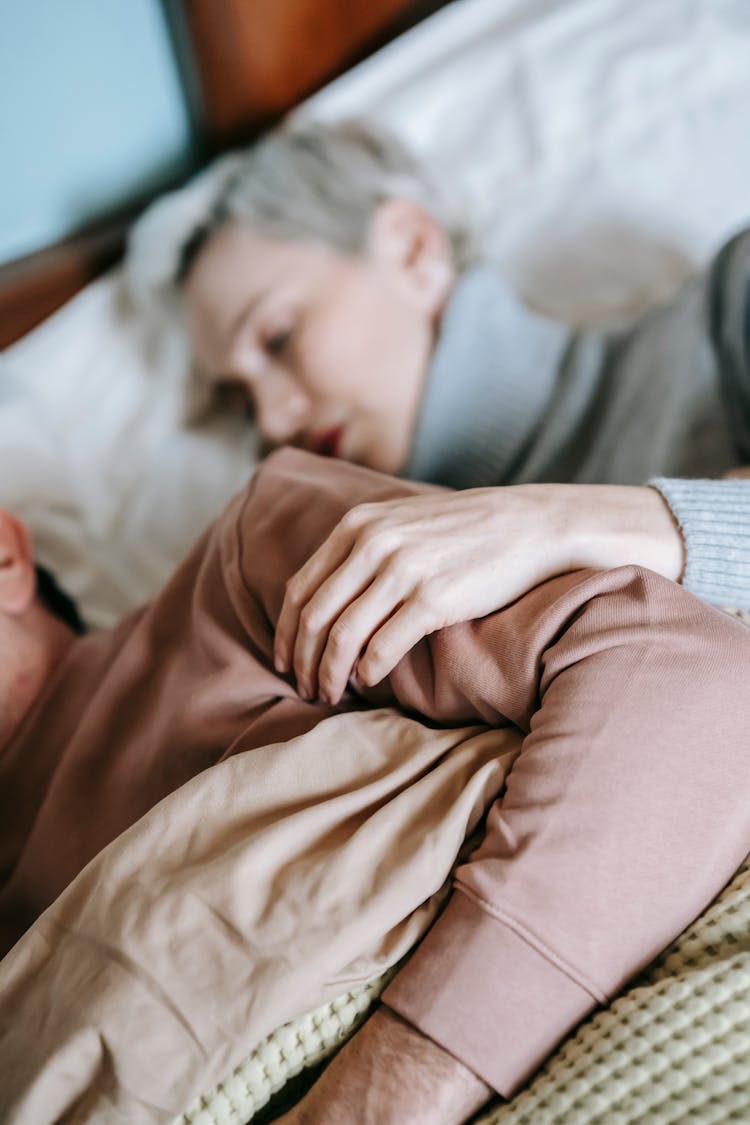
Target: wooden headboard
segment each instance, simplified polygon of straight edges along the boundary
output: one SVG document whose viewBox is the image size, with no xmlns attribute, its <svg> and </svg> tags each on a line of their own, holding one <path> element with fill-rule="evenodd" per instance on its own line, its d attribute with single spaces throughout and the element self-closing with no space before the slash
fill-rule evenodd
<svg viewBox="0 0 750 1125">
<path fill-rule="evenodd" d="M 445 4 L 450 0 L 162 0 L 179 66 L 201 163 L 225 148 L 257 137 L 309 94 Z M 142 198 L 136 205 L 62 242 L 0 267 L 0 349 L 14 342 L 66 301 L 120 256 L 128 224 L 148 200 Z"/>
</svg>

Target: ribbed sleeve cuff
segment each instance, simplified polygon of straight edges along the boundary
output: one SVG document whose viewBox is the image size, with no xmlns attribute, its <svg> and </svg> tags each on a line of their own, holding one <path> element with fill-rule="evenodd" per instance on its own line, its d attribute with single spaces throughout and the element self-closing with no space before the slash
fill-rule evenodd
<svg viewBox="0 0 750 1125">
<path fill-rule="evenodd" d="M 669 506 L 682 532 L 685 541 L 686 565 L 682 582 L 686 588 L 706 601 L 723 606 L 750 609 L 750 479 L 734 480 L 696 480 L 657 478 L 648 483 L 659 491 Z"/>
<path fill-rule="evenodd" d="M 460 891 L 455 891 L 446 909 L 402 971 L 387 988 L 383 998 L 390 1008 L 450 1053 L 502 1095 L 508 1098 L 536 1070 L 565 1034 L 596 1005 L 590 993 L 503 922 L 492 917 Z"/>
</svg>

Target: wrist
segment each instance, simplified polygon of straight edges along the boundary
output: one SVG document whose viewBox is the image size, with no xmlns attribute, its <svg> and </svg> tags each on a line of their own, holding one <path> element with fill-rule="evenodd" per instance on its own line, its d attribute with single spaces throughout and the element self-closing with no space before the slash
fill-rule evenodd
<svg viewBox="0 0 750 1125">
<path fill-rule="evenodd" d="M 571 565 L 610 568 L 631 564 L 646 567 L 674 581 L 680 581 L 685 568 L 685 549 L 682 533 L 667 503 L 657 490 L 648 486 L 630 486 L 585 485 L 572 487 L 577 494 L 570 497 L 572 514 L 568 535 L 563 537 L 571 556 Z"/>
<path fill-rule="evenodd" d="M 424 1121 L 425 1125 L 433 1125 L 438 1121 L 447 1125 L 464 1122 L 474 1115 L 493 1094 L 492 1089 L 468 1067 L 384 1004 L 376 1014 L 380 1021 L 380 1030 L 397 1056 L 409 1060 L 408 1071 L 396 1078 L 399 1085 L 402 1080 L 413 1081 L 420 1092 L 419 1103 L 421 1114 L 408 1119 L 414 1123 Z"/>
<path fill-rule="evenodd" d="M 412 1125 L 460 1125 L 474 1115 L 493 1093 L 470 1069 L 383 1005 L 341 1050 L 300 1105 L 298 1119 L 316 1125 L 349 1125 L 354 1118 L 363 1125 L 400 1125 L 407 1120 Z"/>
</svg>

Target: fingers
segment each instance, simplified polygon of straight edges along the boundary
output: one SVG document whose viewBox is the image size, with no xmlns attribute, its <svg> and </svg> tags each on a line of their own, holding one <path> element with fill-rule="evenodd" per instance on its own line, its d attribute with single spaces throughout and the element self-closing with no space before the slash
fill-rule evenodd
<svg viewBox="0 0 750 1125">
<path fill-rule="evenodd" d="M 319 688 L 318 670 L 323 653 L 333 635 L 336 650 L 341 652 L 341 658 L 336 664 L 339 680 L 343 673 L 343 683 L 335 702 L 340 698 L 354 662 L 378 619 L 369 625 L 373 595 L 362 600 L 362 595 L 380 585 L 377 581 L 371 585 L 372 571 L 362 572 L 348 557 L 340 567 L 322 584 L 299 613 L 292 663 L 299 693 L 306 698 L 314 698 Z M 342 663 L 348 651 L 352 653 L 348 667 L 342 670 Z M 355 634 L 346 625 L 353 621 L 358 623 L 359 632 Z M 359 613 L 352 613 L 352 605 L 359 606 Z M 335 701 L 326 691 L 325 697 L 330 703 Z"/>
<path fill-rule="evenodd" d="M 327 702 L 337 703 L 345 689 L 355 663 L 374 633 L 410 598 L 415 603 L 406 622 L 407 628 L 396 631 L 395 639 L 398 646 L 401 633 L 408 639 L 415 636 L 405 651 L 425 632 L 437 627 L 428 623 L 429 616 L 419 611 L 422 601 L 415 593 L 425 585 L 408 552 L 400 551 L 395 537 L 383 531 L 376 532 L 370 527 L 356 536 L 352 549 L 339 566 L 318 588 L 298 613 L 292 660 L 298 691 L 304 698 L 313 698 L 318 691 Z M 389 657 L 387 648 L 376 666 L 380 668 Z M 399 650 L 386 670 L 390 670 L 403 653 Z"/>
<path fill-rule="evenodd" d="M 369 687 L 383 680 L 419 641 L 437 627 L 426 624 L 426 614 L 416 596 L 399 607 L 372 635 L 357 665 L 357 678 Z M 328 674 L 325 665 L 328 654 L 326 649 L 321 666 L 321 680 Z"/>
<path fill-rule="evenodd" d="M 393 585 L 387 575 L 380 575 L 338 615 L 322 638 L 323 643 L 317 646 L 316 660 L 318 688 L 322 698 L 334 704 L 339 701 L 344 692 L 353 669 L 362 651 L 373 636 L 394 611 L 398 612 L 399 604 L 395 597 Z"/>
<path fill-rule="evenodd" d="M 288 582 L 275 633 L 274 646 L 274 666 L 281 675 L 290 671 L 301 614 L 315 592 L 340 566 L 348 556 L 351 548 L 351 535 L 343 534 L 339 524 L 325 541 L 292 578 Z"/>
<path fill-rule="evenodd" d="M 319 692 L 330 703 L 338 702 L 359 659 L 359 674 L 366 684 L 380 681 L 423 636 L 454 620 L 459 605 L 454 574 L 456 548 L 449 549 L 456 536 L 446 534 L 444 512 L 446 499 L 441 496 L 437 524 L 434 512 L 435 501 L 392 501 L 360 505 L 348 512 L 323 544 L 288 583 L 276 630 L 273 662 L 280 673 L 294 672 L 299 695 L 311 699 Z M 475 532 L 459 553 L 462 571 L 468 558 L 472 566 Z"/>
</svg>

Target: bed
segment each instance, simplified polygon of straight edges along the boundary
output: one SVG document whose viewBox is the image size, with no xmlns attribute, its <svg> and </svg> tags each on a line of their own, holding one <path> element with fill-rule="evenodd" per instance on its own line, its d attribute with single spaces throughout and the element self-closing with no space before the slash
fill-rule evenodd
<svg viewBox="0 0 750 1125">
<path fill-rule="evenodd" d="M 588 322 L 637 310 L 667 295 L 700 266 L 725 236 L 750 220 L 750 151 L 746 142 L 750 89 L 750 12 L 742 1 L 665 0 L 649 6 L 614 0 L 456 0 L 446 5 L 382 3 L 356 17 L 341 4 L 222 4 L 226 19 L 217 19 L 215 2 L 168 5 L 207 151 L 216 153 L 265 128 L 286 111 L 327 119 L 366 113 L 392 128 L 468 196 L 486 234 L 485 248 L 530 302 L 569 321 Z M 16 509 L 32 528 L 39 557 L 57 573 L 93 625 L 105 625 L 155 591 L 198 532 L 249 474 L 257 455 L 253 432 L 241 419 L 211 414 L 186 427 L 190 401 L 189 361 L 179 332 L 155 323 L 133 297 L 135 252 L 1 354 L 0 442 L 14 469 L 0 480 L 0 504 Z M 486 1115 L 491 1122 L 662 1122 L 743 1120 L 750 1117 L 750 876 L 744 867 L 720 899 L 614 1005 L 584 1023 L 517 1098 Z M 382 979 L 368 982 L 252 1045 L 245 1062 L 183 1113 L 182 1122 L 249 1121 L 294 1075 L 319 1062 L 352 1030 L 382 986 Z M 72 244 L 68 251 L 5 271 L 2 324 L 21 325 L 12 310 L 34 290 L 42 313 L 107 260 L 119 238 L 117 230 Z M 199 183 L 167 201 L 153 230 L 168 240 L 171 223 L 201 205 L 221 164 L 212 165 Z M 260 52 L 251 30 L 261 20 L 279 53 Z M 227 39 L 247 50 L 227 56 Z M 299 52 L 301 40 L 322 49 Z"/>
</svg>

